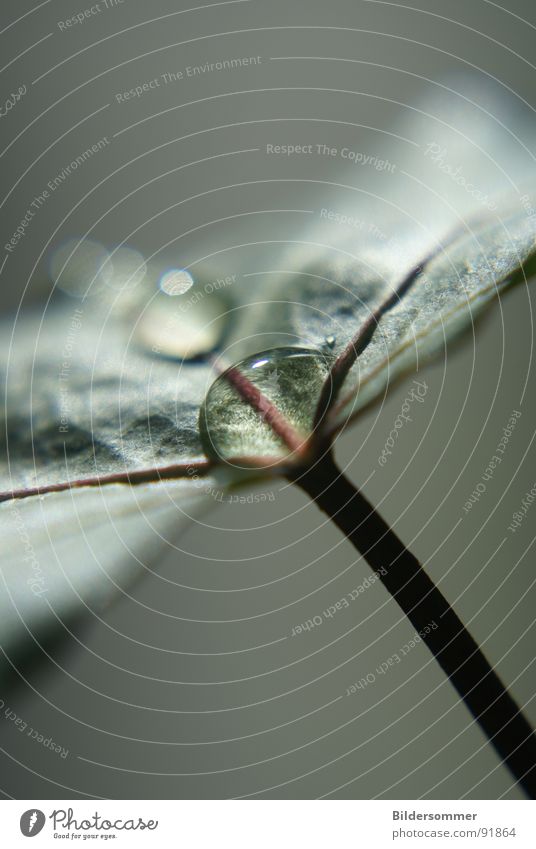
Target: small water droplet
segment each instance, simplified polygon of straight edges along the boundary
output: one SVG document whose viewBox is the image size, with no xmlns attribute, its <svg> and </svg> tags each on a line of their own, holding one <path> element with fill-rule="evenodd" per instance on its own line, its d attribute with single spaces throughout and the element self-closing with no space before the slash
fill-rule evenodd
<svg viewBox="0 0 536 849">
<path fill-rule="evenodd" d="M 336 341 L 336 337 L 334 335 L 330 335 L 325 338 L 325 344 L 328 348 L 333 349 L 335 345 Z"/>
<path fill-rule="evenodd" d="M 137 323 L 135 334 L 138 344 L 155 355 L 178 360 L 189 360 L 198 358 L 211 352 L 218 346 L 227 328 L 229 321 L 228 303 L 225 299 L 213 294 L 208 296 L 201 290 L 192 293 L 188 298 L 179 300 L 172 299 L 158 292 L 145 307 Z"/>
<path fill-rule="evenodd" d="M 246 358 L 234 366 L 274 404 L 293 428 L 305 438 L 311 431 L 317 401 L 322 387 L 329 374 L 330 360 L 318 350 L 295 347 L 282 347 L 272 349 Z M 284 457 L 289 450 L 254 408 L 242 399 L 223 373 L 214 382 L 208 392 L 200 414 L 200 430 L 206 452 L 210 456 L 225 460 L 240 457 Z"/>
<path fill-rule="evenodd" d="M 191 274 L 186 269 L 171 269 L 162 274 L 159 283 L 159 287 L 164 294 L 171 296 L 177 296 L 185 294 L 194 284 L 194 280 Z"/>
</svg>

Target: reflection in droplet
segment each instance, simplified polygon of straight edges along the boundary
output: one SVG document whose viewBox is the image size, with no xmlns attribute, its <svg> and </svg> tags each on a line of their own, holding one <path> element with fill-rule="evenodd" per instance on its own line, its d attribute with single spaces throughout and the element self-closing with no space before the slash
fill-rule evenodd
<svg viewBox="0 0 536 849">
<path fill-rule="evenodd" d="M 68 294 L 74 297 L 83 297 L 99 293 L 104 286 L 110 285 L 113 272 L 113 266 L 108 251 L 99 243 L 88 239 L 81 241 L 75 238 L 64 242 L 53 254 L 50 263 L 50 274 L 54 284 Z"/>
<path fill-rule="evenodd" d="M 206 296 L 202 290 L 193 293 L 188 299 L 174 300 L 157 293 L 146 306 L 138 321 L 135 333 L 138 344 L 153 354 L 179 360 L 199 358 L 213 351 L 218 345 L 227 327 L 229 319 L 228 304 L 224 299 L 214 295 Z"/>
<path fill-rule="evenodd" d="M 330 335 L 325 338 L 325 344 L 328 348 L 333 349 L 335 345 L 336 341 L 336 337 L 334 335 Z"/>
<path fill-rule="evenodd" d="M 185 294 L 192 286 L 194 282 L 192 275 L 186 269 L 172 269 L 167 271 L 161 276 L 159 284 L 161 291 L 165 294 L 171 296 L 177 296 Z"/>
<path fill-rule="evenodd" d="M 282 347 L 272 349 L 244 359 L 234 366 L 274 404 L 296 431 L 306 437 L 311 431 L 316 406 L 322 386 L 329 374 L 330 360 L 317 350 L 297 347 Z M 225 460 L 241 457 L 284 457 L 288 452 L 287 448 L 250 404 L 243 400 L 226 378 L 224 373 L 215 380 L 208 392 L 200 414 L 200 429 L 205 450 L 208 455 Z"/>
</svg>

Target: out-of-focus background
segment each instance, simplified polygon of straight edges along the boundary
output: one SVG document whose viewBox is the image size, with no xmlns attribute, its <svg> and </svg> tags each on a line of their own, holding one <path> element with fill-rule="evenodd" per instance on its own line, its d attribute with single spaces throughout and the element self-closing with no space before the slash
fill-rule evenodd
<svg viewBox="0 0 536 849">
<path fill-rule="evenodd" d="M 515 137 L 512 152 L 496 169 L 519 176 L 519 163 L 532 160 L 536 137 L 530 130 L 536 90 L 533 60 L 536 12 L 529 0 L 500 5 L 483 0 L 414 3 L 304 0 L 203 3 L 102 0 L 92 6 L 54 0 L 34 5 L 6 0 L 1 10 L 2 247 L 23 226 L 11 249 L 0 249 L 0 300 L 7 328 L 69 296 L 53 287 L 54 257 L 68 240 L 85 236 L 111 250 L 123 242 L 147 258 L 146 284 L 155 285 L 165 270 L 195 263 L 207 278 L 238 274 L 241 286 L 266 287 L 271 277 L 242 275 L 281 269 L 287 243 L 320 233 L 322 207 L 351 209 L 353 184 L 387 196 L 408 143 L 398 128 L 421 120 L 425 102 L 430 136 L 412 142 L 442 144 L 441 102 L 448 87 L 453 100 L 467 85 L 494 121 L 494 104 L 506 103 L 513 124 L 496 128 Z M 246 796 L 280 798 L 520 798 L 507 773 L 423 645 L 416 645 L 383 675 L 377 672 L 413 638 L 412 628 L 377 582 L 331 617 L 321 614 L 363 584 L 369 568 L 299 492 L 274 480 L 250 503 L 216 502 L 172 545 L 156 545 L 139 582 L 120 593 L 115 604 L 75 625 L 30 660 L 6 652 L 0 703 L 0 791 L 6 798 L 216 798 Z M 424 563 L 530 717 L 536 723 L 534 656 L 533 512 L 512 532 L 508 527 L 534 483 L 534 419 L 536 396 L 532 374 L 532 289 L 523 285 L 506 295 L 475 332 L 419 374 L 428 389 L 384 468 L 376 462 L 412 383 L 410 377 L 338 440 L 337 458 Z M 469 511 L 463 509 L 484 474 L 514 410 L 521 412 L 502 461 Z M 269 153 L 267 145 L 312 145 L 312 153 Z M 295 626 L 320 616 L 323 624 L 292 637 Z M 375 245 L 401 234 L 371 230 Z M 458 166 L 452 149 L 437 163 Z M 361 237 L 366 227 L 366 204 L 360 203 Z M 356 162 L 339 155 L 344 148 L 360 154 Z M 424 223 L 422 210 L 414 208 L 416 228 Z M 319 144 L 337 150 L 336 155 L 316 152 Z M 483 136 L 481 158 L 493 139 Z M 394 167 L 368 165 L 373 157 Z M 353 683 L 367 683 L 348 696 Z M 460 116 L 472 113 L 465 100 Z"/>
</svg>

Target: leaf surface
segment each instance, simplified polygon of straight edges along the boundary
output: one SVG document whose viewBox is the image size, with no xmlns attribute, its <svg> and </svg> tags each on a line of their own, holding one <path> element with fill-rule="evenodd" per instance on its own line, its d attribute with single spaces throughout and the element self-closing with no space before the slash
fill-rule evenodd
<svg viewBox="0 0 536 849">
<path fill-rule="evenodd" d="M 232 298 L 241 306 L 224 342 L 235 362 L 262 347 L 297 345 L 318 348 L 334 359 L 346 351 L 365 321 L 392 293 L 411 270 L 422 265 L 422 272 L 394 306 L 382 316 L 370 342 L 348 374 L 328 423 L 333 433 L 382 393 L 395 377 L 443 349 L 446 341 L 472 324 L 476 316 L 510 283 L 523 280 L 536 247 L 536 220 L 532 191 L 524 188 L 535 172 L 531 150 L 536 134 L 519 110 L 480 91 L 457 93 L 442 85 L 442 96 L 406 109 L 406 122 L 361 163 L 348 164 L 340 180 L 322 181 L 325 205 L 312 229 L 292 235 L 290 247 L 264 272 L 235 285 Z M 215 374 L 207 361 L 180 362 L 140 344 L 136 328 L 144 305 L 119 300 L 111 311 L 107 299 L 63 300 L 62 304 L 5 325 L 0 341 L 0 359 L 5 400 L 0 489 L 5 492 L 181 465 L 180 480 L 131 486 L 115 483 L 0 504 L 0 522 L 4 544 L 1 566 L 5 585 L 0 612 L 0 637 L 5 647 L 29 640 L 86 607 L 98 607 L 144 570 L 145 557 L 161 539 L 187 525 L 192 514 L 211 504 L 209 487 L 233 484 L 239 472 L 218 470 L 209 476 L 198 424 L 199 409 Z M 206 487 L 195 478 L 201 467 Z"/>
<path fill-rule="evenodd" d="M 81 488 L 0 502 L 1 563 L 0 644 L 7 650 L 35 647 L 39 640 L 86 610 L 96 610 L 143 573 L 158 548 L 173 541 L 195 516 L 212 505 L 211 494 L 234 480 L 230 469 L 208 474 L 198 431 L 198 410 L 212 376 L 209 366 L 160 358 L 135 346 L 128 321 L 106 320 L 101 311 L 71 303 L 15 325 L 2 333 L 2 357 L 5 399 L 4 447 L 0 490 L 6 492 L 101 478 L 102 486 Z M 180 464 L 182 478 L 132 486 L 125 483 L 106 483 L 106 477 L 150 469 L 157 470 Z"/>
</svg>

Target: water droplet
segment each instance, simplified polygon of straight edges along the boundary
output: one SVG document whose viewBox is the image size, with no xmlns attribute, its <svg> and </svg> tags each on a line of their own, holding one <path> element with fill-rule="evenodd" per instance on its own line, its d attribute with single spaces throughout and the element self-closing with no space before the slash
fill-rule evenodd
<svg viewBox="0 0 536 849">
<path fill-rule="evenodd" d="M 67 241 L 54 252 L 50 264 L 50 274 L 55 284 L 66 293 L 74 297 L 84 297 L 99 293 L 104 287 L 110 285 L 113 274 L 113 266 L 108 252 L 100 243 L 87 239 L 81 241 L 75 238 Z"/>
<path fill-rule="evenodd" d="M 165 272 L 161 277 L 159 283 L 159 287 L 164 294 L 171 296 L 177 296 L 185 294 L 194 284 L 194 280 L 192 276 L 187 270 L 181 269 L 172 269 Z"/>
<path fill-rule="evenodd" d="M 317 350 L 297 347 L 280 347 L 256 354 L 241 361 L 234 366 L 274 404 L 293 428 L 305 438 L 311 431 L 317 401 L 322 387 L 329 374 L 330 359 Z M 225 460 L 240 457 L 284 457 L 288 452 L 287 447 L 253 408 L 243 399 L 222 373 L 210 387 L 200 414 L 200 427 L 203 444 L 208 455 Z"/>
<path fill-rule="evenodd" d="M 158 292 L 145 307 L 138 321 L 135 333 L 138 344 L 152 353 L 163 357 L 181 360 L 196 359 L 213 351 L 219 344 L 227 328 L 229 320 L 228 304 L 225 299 L 213 294 L 209 296 L 201 290 L 193 292 L 188 298 L 176 301 Z"/>
<path fill-rule="evenodd" d="M 336 337 L 334 335 L 330 335 L 325 338 L 325 344 L 329 349 L 333 349 L 335 345 L 336 341 Z"/>
</svg>

